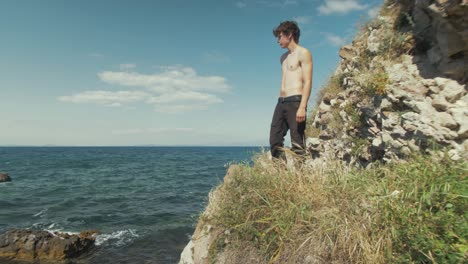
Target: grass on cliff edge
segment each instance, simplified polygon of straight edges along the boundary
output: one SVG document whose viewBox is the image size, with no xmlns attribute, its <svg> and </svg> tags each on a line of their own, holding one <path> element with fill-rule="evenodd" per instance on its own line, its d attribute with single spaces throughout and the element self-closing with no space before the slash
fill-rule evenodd
<svg viewBox="0 0 468 264">
<path fill-rule="evenodd" d="M 211 250 L 211 261 L 215 262 L 217 253 L 229 247 L 240 255 L 245 255 L 246 245 L 254 249 L 258 257 L 265 263 L 460 263 L 467 261 L 468 249 L 467 198 L 468 192 L 467 163 L 451 161 L 447 159 L 435 161 L 425 156 L 415 156 L 406 162 L 383 165 L 366 170 L 348 168 L 338 163 L 300 168 L 295 170 L 288 169 L 282 164 L 275 164 L 260 155 L 252 166 L 241 165 L 228 181 L 218 187 L 217 205 L 210 222 L 222 230 Z"/>
</svg>

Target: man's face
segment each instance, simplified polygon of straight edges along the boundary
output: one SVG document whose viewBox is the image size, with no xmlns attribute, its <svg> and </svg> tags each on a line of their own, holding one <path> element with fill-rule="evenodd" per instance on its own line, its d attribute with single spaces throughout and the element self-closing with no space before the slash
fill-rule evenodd
<svg viewBox="0 0 468 264">
<path fill-rule="evenodd" d="M 279 45 L 283 48 L 287 48 L 291 40 L 291 33 L 289 36 L 282 32 L 278 35 L 277 41 Z"/>
</svg>

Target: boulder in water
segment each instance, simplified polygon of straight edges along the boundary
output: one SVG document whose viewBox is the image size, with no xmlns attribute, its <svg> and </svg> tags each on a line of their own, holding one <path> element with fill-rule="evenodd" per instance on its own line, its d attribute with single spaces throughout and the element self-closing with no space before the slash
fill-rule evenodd
<svg viewBox="0 0 468 264">
<path fill-rule="evenodd" d="M 21 229 L 12 229 L 0 235 L 0 259 L 36 261 L 64 261 L 69 259 L 78 257 L 87 252 L 94 246 L 96 231 L 86 231 L 82 232 L 78 235 L 72 235 L 64 233 Z"/>
<path fill-rule="evenodd" d="M 0 182 L 6 182 L 11 181 L 11 180 L 10 176 L 6 173 L 2 172 L 0 172 Z"/>
</svg>

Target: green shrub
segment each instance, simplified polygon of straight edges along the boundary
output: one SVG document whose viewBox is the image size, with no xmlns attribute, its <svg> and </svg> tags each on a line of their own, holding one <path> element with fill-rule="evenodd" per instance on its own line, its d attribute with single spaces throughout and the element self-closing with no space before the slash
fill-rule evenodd
<svg viewBox="0 0 468 264">
<path fill-rule="evenodd" d="M 386 87 L 389 83 L 389 78 L 388 74 L 384 71 L 383 70 L 381 71 L 377 71 L 377 73 L 373 74 L 371 78 L 365 86 L 365 93 L 370 96 L 374 96 L 377 95 L 381 96 L 385 95 L 387 91 Z"/>
</svg>

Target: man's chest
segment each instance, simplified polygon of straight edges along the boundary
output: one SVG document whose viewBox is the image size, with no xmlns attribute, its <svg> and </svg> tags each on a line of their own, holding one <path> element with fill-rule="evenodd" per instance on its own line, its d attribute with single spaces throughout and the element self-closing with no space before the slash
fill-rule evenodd
<svg viewBox="0 0 468 264">
<path fill-rule="evenodd" d="M 286 57 L 282 63 L 282 68 L 283 72 L 292 72 L 296 71 L 301 70 L 301 65 L 299 60 L 295 54 L 291 54 L 287 56 Z"/>
</svg>

